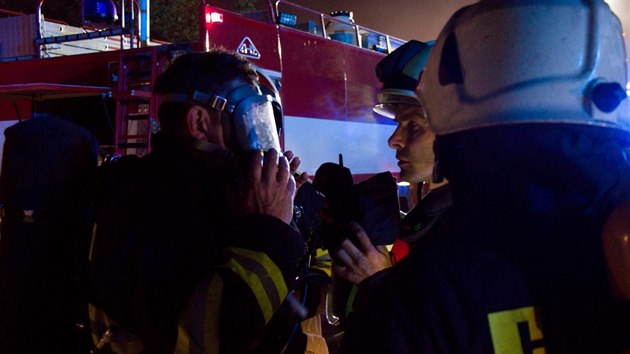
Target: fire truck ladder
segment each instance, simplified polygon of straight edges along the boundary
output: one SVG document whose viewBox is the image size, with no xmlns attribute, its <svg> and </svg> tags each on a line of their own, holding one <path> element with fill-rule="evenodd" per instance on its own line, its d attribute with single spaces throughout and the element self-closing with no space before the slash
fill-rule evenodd
<svg viewBox="0 0 630 354">
<path fill-rule="evenodd" d="M 115 149 L 115 153 L 123 155 L 134 154 L 141 156 L 149 152 L 152 133 L 157 130 L 157 105 L 151 92 L 158 73 L 158 52 L 155 46 L 121 51 L 118 72 L 118 91 L 116 97 Z"/>
</svg>

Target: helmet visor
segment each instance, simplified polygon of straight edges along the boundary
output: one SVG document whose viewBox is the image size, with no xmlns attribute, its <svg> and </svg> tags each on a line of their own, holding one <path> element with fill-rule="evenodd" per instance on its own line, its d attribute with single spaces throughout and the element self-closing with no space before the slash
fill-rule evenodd
<svg viewBox="0 0 630 354">
<path fill-rule="evenodd" d="M 421 106 L 421 102 L 413 91 L 398 89 L 384 89 L 377 96 L 378 103 L 373 107 L 373 111 L 388 118 L 394 119 L 396 110 L 397 110 L 399 104 L 412 105 L 416 105 Z"/>
</svg>

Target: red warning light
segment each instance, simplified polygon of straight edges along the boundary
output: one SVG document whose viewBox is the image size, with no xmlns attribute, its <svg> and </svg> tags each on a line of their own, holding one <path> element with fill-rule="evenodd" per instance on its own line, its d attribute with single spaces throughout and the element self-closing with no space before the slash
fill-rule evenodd
<svg viewBox="0 0 630 354">
<path fill-rule="evenodd" d="M 206 23 L 210 24 L 211 23 L 222 23 L 223 21 L 223 14 L 215 11 L 210 11 L 207 9 L 205 14 L 206 22 Z"/>
</svg>

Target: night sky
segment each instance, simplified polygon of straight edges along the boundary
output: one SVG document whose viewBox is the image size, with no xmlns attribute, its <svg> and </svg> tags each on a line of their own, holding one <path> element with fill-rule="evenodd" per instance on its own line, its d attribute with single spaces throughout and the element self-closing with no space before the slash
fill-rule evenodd
<svg viewBox="0 0 630 354">
<path fill-rule="evenodd" d="M 426 41 L 435 39 L 446 22 L 454 12 L 463 7 L 477 2 L 477 0 L 348 0 L 290 0 L 291 2 L 325 13 L 337 10 L 346 10 L 353 11 L 355 22 L 360 25 L 406 40 L 415 39 Z M 619 18 L 625 31 L 626 50 L 630 59 L 630 0 L 605 0 Z M 630 93 L 630 82 L 627 89 Z"/>
<path fill-rule="evenodd" d="M 477 0 L 289 0 L 294 3 L 324 13 L 340 10 L 353 11 L 355 22 L 362 26 L 406 40 L 415 39 L 425 41 L 435 39 L 443 26 L 453 13 L 462 7 L 477 2 Z M 626 31 L 630 28 L 630 0 L 606 0 L 614 11 L 619 16 Z M 209 0 L 210 3 L 229 9 L 237 0 Z M 630 40 L 626 37 L 627 47 L 630 47 Z M 259 5 L 266 2 L 266 0 L 258 0 Z"/>
<path fill-rule="evenodd" d="M 454 12 L 463 6 L 478 2 L 474 0 L 288 0 L 291 2 L 319 12 L 328 14 L 334 11 L 344 10 L 353 12 L 355 22 L 359 25 L 405 40 L 414 39 L 425 41 L 435 39 L 442 27 Z M 228 9 L 232 9 L 237 0 L 209 0 L 210 4 Z M 265 4 L 266 0 L 258 0 L 258 7 Z"/>
<path fill-rule="evenodd" d="M 355 22 L 360 25 L 403 39 L 416 39 L 424 41 L 435 39 L 443 26 L 453 13 L 461 7 L 477 2 L 476 0 L 393 0 L 389 1 L 385 0 L 291 0 L 291 2 L 326 13 L 338 10 L 344 10 L 353 11 Z"/>
<path fill-rule="evenodd" d="M 446 22 L 454 12 L 463 7 L 477 2 L 477 0 L 351 0 L 289 0 L 292 2 L 325 13 L 338 10 L 346 10 L 353 11 L 355 22 L 360 25 L 404 39 L 416 39 L 425 41 L 435 39 Z M 630 0 L 606 0 L 613 10 L 621 20 L 626 31 L 630 31 Z M 261 3 L 265 0 L 257 0 Z"/>
</svg>

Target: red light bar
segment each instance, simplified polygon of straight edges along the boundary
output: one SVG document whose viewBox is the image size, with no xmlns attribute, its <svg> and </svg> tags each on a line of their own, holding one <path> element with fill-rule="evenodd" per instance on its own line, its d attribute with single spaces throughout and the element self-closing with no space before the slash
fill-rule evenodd
<svg viewBox="0 0 630 354">
<path fill-rule="evenodd" d="M 213 12 L 215 11 L 211 12 L 207 12 L 205 13 L 206 23 L 222 23 L 223 21 L 223 14 L 218 12 Z"/>
</svg>

